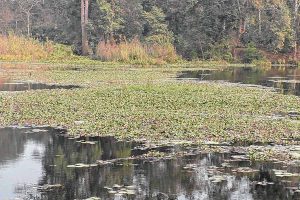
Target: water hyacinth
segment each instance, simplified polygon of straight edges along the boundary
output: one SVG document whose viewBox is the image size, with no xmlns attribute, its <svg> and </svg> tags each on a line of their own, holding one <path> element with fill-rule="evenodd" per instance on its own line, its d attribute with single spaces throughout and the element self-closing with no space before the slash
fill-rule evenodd
<svg viewBox="0 0 300 200">
<path fill-rule="evenodd" d="M 168 79 L 174 75 L 181 69 L 152 69 L 98 68 L 94 70 L 78 71 L 71 70 L 53 69 L 31 74 L 34 79 L 63 84 L 76 84 L 84 86 L 83 88 L 68 90 L 60 90 L 30 91 L 18 93 L 0 95 L 0 122 L 2 126 L 16 124 L 22 125 L 27 124 L 62 126 L 66 127 L 70 135 L 112 135 L 118 138 L 137 139 L 145 138 L 152 141 L 165 140 L 184 140 L 203 143 L 213 143 L 226 142 L 244 144 L 259 142 L 289 143 L 300 136 L 300 122 L 296 119 L 292 119 L 287 115 L 291 111 L 300 111 L 300 101 L 298 97 L 278 94 L 267 90 L 241 87 L 235 85 L 214 83 L 179 82 Z M 275 120 L 271 116 L 277 113 L 286 113 L 285 117 Z M 26 78 L 26 73 L 20 77 Z"/>
</svg>

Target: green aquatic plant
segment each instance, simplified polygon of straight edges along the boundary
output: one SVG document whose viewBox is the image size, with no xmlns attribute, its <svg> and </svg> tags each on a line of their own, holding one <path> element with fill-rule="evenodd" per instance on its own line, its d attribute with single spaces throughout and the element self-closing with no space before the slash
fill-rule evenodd
<svg viewBox="0 0 300 200">
<path fill-rule="evenodd" d="M 284 117 L 279 120 L 275 120 L 271 117 L 276 113 L 287 113 L 300 110 L 300 101 L 298 97 L 278 94 L 270 91 L 256 88 L 247 88 L 229 84 L 184 82 L 178 82 L 170 78 L 175 76 L 179 69 L 169 69 L 113 68 L 89 68 L 85 71 L 81 71 L 54 69 L 31 74 L 31 79 L 64 84 L 79 84 L 84 88 L 69 90 L 56 90 L 30 91 L 19 93 L 0 93 L 0 122 L 2 126 L 14 124 L 22 125 L 27 124 L 61 126 L 66 127 L 70 135 L 112 135 L 118 138 L 135 139 L 147 139 L 152 141 L 179 140 L 191 141 L 201 143 L 206 141 L 223 142 L 232 142 L 249 144 L 259 142 L 291 143 L 293 138 L 299 138 L 300 123 L 288 117 Z M 23 79 L 29 76 L 22 74 Z M 290 141 L 282 140 L 289 137 Z"/>
</svg>

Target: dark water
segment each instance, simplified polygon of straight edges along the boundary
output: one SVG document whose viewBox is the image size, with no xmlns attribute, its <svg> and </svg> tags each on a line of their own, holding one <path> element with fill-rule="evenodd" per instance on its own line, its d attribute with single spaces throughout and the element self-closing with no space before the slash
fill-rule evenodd
<svg viewBox="0 0 300 200">
<path fill-rule="evenodd" d="M 178 76 L 179 79 L 194 79 L 202 81 L 213 80 L 222 80 L 231 82 L 236 83 L 250 84 L 259 85 L 276 88 L 279 92 L 286 94 L 291 94 L 295 95 L 300 96 L 300 68 L 286 67 L 271 67 L 267 68 L 243 67 L 230 67 L 223 70 L 216 70 L 214 71 L 210 70 L 188 71 L 184 71 L 180 74 Z"/>
<path fill-rule="evenodd" d="M 136 147 L 141 144 L 126 142 L 119 142 L 111 137 L 92 139 L 97 144 L 84 144 L 56 135 L 54 129 L 5 129 L 0 129 L 0 199 L 54 199 L 58 200 L 69 199 L 86 199 L 90 197 L 100 197 L 104 199 L 168 199 L 211 199 L 215 200 L 232 199 L 245 200 L 249 199 L 266 200 L 300 199 L 299 185 L 300 181 L 299 174 L 288 177 L 277 177 L 272 169 L 284 169 L 292 173 L 300 173 L 300 167 L 287 167 L 282 164 L 262 163 L 252 163 L 240 160 L 232 160 L 230 154 L 195 154 L 176 159 L 156 160 L 139 159 L 135 160 L 127 160 L 109 165 L 88 167 L 89 168 L 73 168 L 69 166 L 78 163 L 92 164 L 99 160 L 108 160 L 139 155 L 140 151 Z M 258 170 L 245 173 L 241 167 L 250 167 Z M 50 190 L 44 191 L 47 185 L 60 184 Z M 126 190 L 127 185 L 127 194 L 120 194 Z M 176 148 L 168 150 L 176 151 Z M 117 192 L 119 194 L 108 194 L 113 193 Z"/>
<path fill-rule="evenodd" d="M 0 91 L 19 91 L 34 90 L 53 89 L 68 89 L 79 88 L 79 86 L 69 85 L 52 85 L 40 83 L 28 82 L 18 82 L 2 80 L 2 82 L 0 79 Z"/>
</svg>

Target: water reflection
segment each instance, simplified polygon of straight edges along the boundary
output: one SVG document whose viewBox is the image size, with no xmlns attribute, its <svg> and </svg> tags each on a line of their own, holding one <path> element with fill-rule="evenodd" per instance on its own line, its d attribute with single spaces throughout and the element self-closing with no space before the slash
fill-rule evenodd
<svg viewBox="0 0 300 200">
<path fill-rule="evenodd" d="M 6 80 L 5 79 L 3 80 L 0 79 L 0 91 L 8 91 L 12 92 L 13 91 L 19 91 L 34 90 L 53 89 L 70 89 L 79 88 L 79 86 L 69 85 L 50 85 L 41 83 L 29 82 L 18 82 Z"/>
<path fill-rule="evenodd" d="M 0 129 L 0 199 L 14 199 L 18 197 L 22 199 L 55 199 L 59 200 L 68 199 L 85 199 L 91 197 L 100 197 L 104 199 L 214 199 L 255 199 L 259 200 L 272 199 L 298 199 L 300 194 L 297 190 L 300 182 L 299 175 L 278 177 L 273 169 L 283 169 L 295 174 L 300 172 L 299 167 L 285 166 L 281 163 L 253 163 L 249 161 L 233 160 L 230 154 L 195 154 L 176 159 L 154 160 L 141 159 L 120 161 L 110 165 L 74 168 L 68 166 L 80 163 L 91 164 L 99 160 L 109 160 L 117 158 L 126 158 L 140 154 L 132 150 L 139 144 L 128 142 L 120 142 L 111 137 L 89 139 L 90 143 L 82 142 L 56 135 L 54 129 L 41 130 L 33 129 Z M 46 185 L 56 185 L 59 187 L 46 191 L 39 191 L 37 187 Z M 243 172 L 245 167 L 258 170 Z"/>
<path fill-rule="evenodd" d="M 41 135 L 19 134 L 19 131 L 12 129 L 0 129 L 0 199 L 12 199 L 18 197 L 22 197 L 24 193 L 34 193 L 33 185 L 36 185 L 43 173 L 42 166 L 42 156 L 44 155 L 45 147 L 50 138 L 49 135 L 45 134 Z"/>
<path fill-rule="evenodd" d="M 284 67 L 257 68 L 251 67 L 231 67 L 223 70 L 214 70 L 184 71 L 180 74 L 178 76 L 179 79 L 195 79 L 203 81 L 206 80 L 223 80 L 235 83 L 253 84 L 277 88 L 281 93 L 287 94 L 300 95 L 300 68 Z"/>
</svg>

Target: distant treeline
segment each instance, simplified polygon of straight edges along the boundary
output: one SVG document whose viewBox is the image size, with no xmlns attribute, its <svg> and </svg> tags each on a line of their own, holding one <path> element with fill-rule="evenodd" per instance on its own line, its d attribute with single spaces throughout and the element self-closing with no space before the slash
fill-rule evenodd
<svg viewBox="0 0 300 200">
<path fill-rule="evenodd" d="M 143 44 L 173 44 L 178 54 L 187 59 L 210 59 L 231 61 L 237 59 L 240 49 L 257 48 L 269 53 L 289 55 L 289 59 L 298 59 L 299 27 L 299 10 L 300 2 L 296 0 L 81 0 L 0 0 L 0 34 L 7 34 L 11 32 L 20 35 L 27 35 L 44 41 L 48 39 L 60 43 L 73 45 L 75 50 L 78 54 L 82 54 L 82 34 L 86 34 L 81 29 L 83 24 L 86 31 L 90 56 L 96 54 L 100 42 L 117 44 L 139 39 Z M 88 3 L 88 8 L 85 17 L 89 16 L 86 21 L 82 20 L 82 3 Z"/>
</svg>

